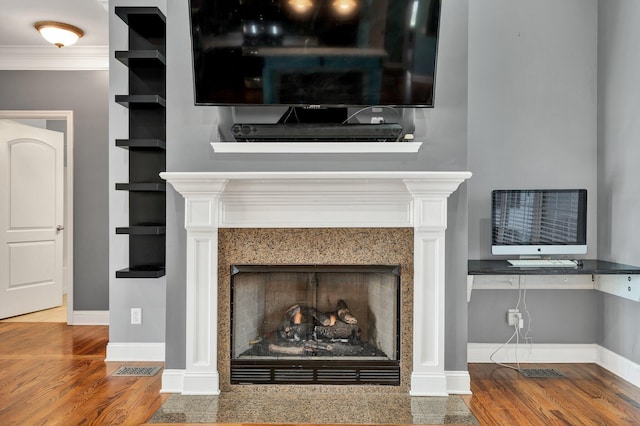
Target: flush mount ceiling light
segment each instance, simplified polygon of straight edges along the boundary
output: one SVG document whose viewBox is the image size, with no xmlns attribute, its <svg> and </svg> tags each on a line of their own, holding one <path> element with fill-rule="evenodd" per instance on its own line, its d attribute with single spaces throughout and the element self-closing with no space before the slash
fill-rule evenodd
<svg viewBox="0 0 640 426">
<path fill-rule="evenodd" d="M 40 33 L 44 39 L 60 48 L 64 46 L 69 46 L 75 43 L 78 39 L 84 35 L 84 33 L 81 29 L 69 24 L 51 21 L 39 21 L 34 24 L 34 26 Z"/>
</svg>

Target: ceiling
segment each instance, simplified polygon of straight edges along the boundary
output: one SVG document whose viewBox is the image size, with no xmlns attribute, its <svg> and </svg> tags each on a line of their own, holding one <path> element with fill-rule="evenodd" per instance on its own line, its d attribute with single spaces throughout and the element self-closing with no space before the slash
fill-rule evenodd
<svg viewBox="0 0 640 426">
<path fill-rule="evenodd" d="M 106 69 L 108 65 L 108 0 L 9 0 L 3 2 L 0 17 L 0 69 Z M 33 27 L 34 23 L 42 20 L 64 22 L 81 28 L 85 35 L 74 45 L 59 49 L 45 41 Z"/>
</svg>

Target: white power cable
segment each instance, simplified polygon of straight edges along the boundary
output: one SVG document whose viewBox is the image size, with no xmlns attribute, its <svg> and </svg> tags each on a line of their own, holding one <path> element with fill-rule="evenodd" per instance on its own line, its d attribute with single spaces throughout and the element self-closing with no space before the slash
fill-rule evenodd
<svg viewBox="0 0 640 426">
<path fill-rule="evenodd" d="M 520 369 L 517 352 L 519 336 L 518 324 L 516 323 L 514 326 L 514 332 L 508 340 L 504 343 L 495 349 L 490 356 L 490 360 L 497 365 L 519 371 Z M 509 344 L 514 337 L 516 337 L 516 355 L 515 353 L 516 363 L 517 367 L 513 367 L 513 366 L 496 361 L 493 359 L 494 355 L 508 344 Z"/>
<path fill-rule="evenodd" d="M 391 107 L 392 106 L 380 105 L 374 105 L 370 106 L 367 106 L 362 108 L 358 110 L 352 114 L 342 122 L 342 124 L 346 124 L 353 118 L 363 112 L 367 110 L 373 109 L 375 108 L 388 109 L 396 113 L 397 116 L 400 117 L 400 113 L 397 108 Z"/>
<path fill-rule="evenodd" d="M 518 355 L 520 332 L 519 322 L 523 320 L 521 318 L 514 323 L 514 332 L 505 343 L 502 344 L 495 349 L 490 356 L 490 360 L 497 365 L 515 370 L 520 371 L 520 367 Z M 527 291 L 526 284 L 526 279 L 522 284 L 523 277 L 519 275 L 518 284 L 518 300 L 514 309 L 519 309 L 521 302 L 527 317 L 527 324 L 528 324 L 526 333 L 522 336 L 525 341 L 530 344 L 530 352 L 532 349 L 532 344 L 533 338 L 528 335 L 532 332 L 531 323 L 531 316 L 526 303 L 526 295 Z M 502 349 L 512 341 L 514 337 L 516 338 L 515 347 L 515 361 L 516 367 L 496 361 L 493 359 L 496 353 Z"/>
<path fill-rule="evenodd" d="M 527 288 L 526 285 L 526 279 L 525 281 L 523 299 L 523 304 L 524 308 L 527 318 L 527 330 L 523 336 L 524 341 L 529 344 L 529 348 L 530 354 L 532 351 L 533 337 L 530 336 L 530 333 L 532 333 L 532 329 L 531 325 L 532 321 L 531 315 L 528 309 L 526 301 Z"/>
</svg>

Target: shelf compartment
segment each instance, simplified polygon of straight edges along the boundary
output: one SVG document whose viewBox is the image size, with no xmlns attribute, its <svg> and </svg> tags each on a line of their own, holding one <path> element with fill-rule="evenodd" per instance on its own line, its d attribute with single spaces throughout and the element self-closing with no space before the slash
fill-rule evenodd
<svg viewBox="0 0 640 426">
<path fill-rule="evenodd" d="M 126 66 L 129 67 L 130 63 L 143 63 L 147 62 L 152 63 L 156 62 L 161 65 L 166 65 L 166 60 L 165 55 L 159 50 L 152 49 L 150 50 L 120 51 L 115 51 L 115 58 L 117 59 Z"/>
<path fill-rule="evenodd" d="M 150 265 L 148 266 L 131 267 L 118 270 L 116 272 L 116 278 L 159 278 L 166 275 L 165 267 L 156 265 Z"/>
<path fill-rule="evenodd" d="M 128 149 L 151 149 L 166 150 L 166 141 L 159 139 L 116 139 L 116 146 L 121 148 Z"/>
<path fill-rule="evenodd" d="M 131 18 L 139 18 L 143 19 L 145 24 L 155 27 L 158 26 L 164 26 L 166 23 L 166 18 L 159 8 L 155 7 L 115 7 L 115 14 L 123 20 L 128 26 L 132 26 L 134 24 L 131 20 Z"/>
<path fill-rule="evenodd" d="M 166 192 L 166 183 L 144 182 L 146 183 L 116 183 L 115 188 L 117 190 L 137 192 Z"/>
<path fill-rule="evenodd" d="M 123 234 L 134 235 L 164 235 L 166 231 L 166 226 L 162 225 L 136 225 L 138 226 L 120 227 L 116 227 L 116 234 L 123 235 Z"/>
<path fill-rule="evenodd" d="M 163 108 L 166 107 L 166 101 L 163 96 L 157 95 L 115 95 L 115 101 L 121 105 L 129 108 L 133 106 L 142 106 Z"/>
</svg>

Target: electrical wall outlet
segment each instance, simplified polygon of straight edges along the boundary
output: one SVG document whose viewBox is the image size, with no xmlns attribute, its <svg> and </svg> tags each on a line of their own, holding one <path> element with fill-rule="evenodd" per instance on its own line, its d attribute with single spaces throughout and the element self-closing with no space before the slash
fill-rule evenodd
<svg viewBox="0 0 640 426">
<path fill-rule="evenodd" d="M 131 324 L 134 325 L 138 325 L 142 324 L 142 308 L 131 308 Z"/>
<path fill-rule="evenodd" d="M 507 314 L 507 322 L 509 326 L 514 326 L 518 325 L 520 329 L 521 328 L 520 323 L 523 322 L 522 319 L 522 315 L 519 311 L 519 309 L 508 309 Z"/>
</svg>

